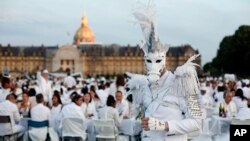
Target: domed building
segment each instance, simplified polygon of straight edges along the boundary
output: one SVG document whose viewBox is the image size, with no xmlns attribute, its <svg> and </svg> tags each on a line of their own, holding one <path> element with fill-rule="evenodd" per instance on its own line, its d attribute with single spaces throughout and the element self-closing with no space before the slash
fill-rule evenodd
<svg viewBox="0 0 250 141">
<path fill-rule="evenodd" d="M 91 29 L 90 29 L 88 25 L 88 21 L 86 16 L 83 16 L 82 19 L 81 26 L 76 32 L 74 37 L 74 41 L 73 43 L 74 45 L 78 45 L 83 42 L 87 43 L 91 43 L 95 42 L 95 39 L 94 34 Z"/>
<path fill-rule="evenodd" d="M 122 74 L 125 72 L 129 72 L 142 74 L 145 73 L 144 56 L 142 51 L 138 45 L 130 46 L 132 45 L 124 45 L 113 44 L 107 45 L 95 42 L 95 37 L 93 31 L 89 28 L 88 23 L 87 17 L 83 16 L 81 23 L 81 27 L 76 31 L 74 38 L 73 45 L 72 44 L 56 46 L 43 46 L 45 45 L 37 46 L 11 46 L 13 45 L 2 46 L 0 42 L 0 70 L 8 70 L 11 74 L 18 73 L 22 74 L 26 72 L 34 73 L 43 68 L 49 69 L 49 72 L 65 72 L 69 71 L 73 73 L 80 72 L 83 76 L 94 75 L 113 75 Z M 168 70 L 173 71 L 179 66 L 185 63 L 188 59 L 191 56 L 199 53 L 198 50 L 193 49 L 193 47 L 189 45 L 181 45 L 183 46 L 171 47 L 167 53 L 166 62 L 166 66 Z M 201 60 L 202 59 L 198 58 L 196 63 L 201 64 Z"/>
</svg>

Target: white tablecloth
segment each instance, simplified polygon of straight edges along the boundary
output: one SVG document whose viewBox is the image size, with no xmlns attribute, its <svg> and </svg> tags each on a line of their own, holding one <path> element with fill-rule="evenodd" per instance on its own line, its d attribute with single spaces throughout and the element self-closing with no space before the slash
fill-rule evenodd
<svg viewBox="0 0 250 141">
<path fill-rule="evenodd" d="M 26 132 L 28 129 L 28 120 L 32 119 L 30 118 L 22 118 L 21 117 L 20 122 L 19 124 L 23 126 L 25 129 Z"/>
<path fill-rule="evenodd" d="M 129 119 L 123 119 L 121 123 L 121 125 L 119 129 L 122 134 L 132 136 L 139 135 L 142 130 L 141 127 L 141 122 L 139 120 Z"/>
<path fill-rule="evenodd" d="M 221 135 L 221 134 L 229 132 L 230 128 L 230 125 L 232 121 L 232 118 L 228 117 L 225 118 L 217 116 L 212 116 L 212 117 L 209 123 L 209 129 L 213 136 L 214 135 Z"/>
</svg>

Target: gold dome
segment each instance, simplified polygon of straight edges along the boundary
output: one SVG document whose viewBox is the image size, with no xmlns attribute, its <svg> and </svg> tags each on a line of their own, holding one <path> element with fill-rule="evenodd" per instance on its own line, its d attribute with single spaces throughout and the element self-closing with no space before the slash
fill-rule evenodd
<svg viewBox="0 0 250 141">
<path fill-rule="evenodd" d="M 88 21 L 86 16 L 83 16 L 81 24 L 81 27 L 77 30 L 75 35 L 74 38 L 74 44 L 78 45 L 79 44 L 82 42 L 95 42 L 95 39 L 94 34 L 90 28 L 88 26 Z"/>
</svg>

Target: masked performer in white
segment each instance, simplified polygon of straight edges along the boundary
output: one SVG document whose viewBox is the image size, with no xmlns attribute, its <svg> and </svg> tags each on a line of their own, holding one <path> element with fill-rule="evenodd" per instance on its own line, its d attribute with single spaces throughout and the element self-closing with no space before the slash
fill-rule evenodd
<svg viewBox="0 0 250 141">
<path fill-rule="evenodd" d="M 166 69 L 166 54 L 169 47 L 160 43 L 159 39 L 155 33 L 155 28 L 153 20 L 154 14 L 152 7 L 148 5 L 140 4 L 138 8 L 133 13 L 141 27 L 145 37 L 145 41 L 141 47 L 144 53 L 145 63 L 147 71 L 147 79 L 149 83 L 145 83 L 145 85 L 140 92 L 134 95 L 136 97 L 141 94 L 139 100 L 132 98 L 138 107 L 139 104 L 143 114 L 141 125 L 143 129 L 142 138 L 143 141 L 153 140 L 160 141 L 187 141 L 187 134 L 191 132 L 198 131 L 201 129 L 201 120 L 202 114 L 198 100 L 199 84 L 195 68 L 195 64 L 191 62 L 199 55 L 192 56 L 184 65 L 177 68 L 174 74 Z"/>
</svg>

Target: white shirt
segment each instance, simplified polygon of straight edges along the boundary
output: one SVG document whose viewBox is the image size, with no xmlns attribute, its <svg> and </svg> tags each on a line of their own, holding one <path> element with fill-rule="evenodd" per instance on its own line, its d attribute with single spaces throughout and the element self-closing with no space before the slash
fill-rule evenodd
<svg viewBox="0 0 250 141">
<path fill-rule="evenodd" d="M 51 119 L 56 119 L 57 117 L 60 113 L 62 109 L 62 105 L 60 103 L 57 107 L 53 106 L 52 107 L 50 111 L 50 115 Z"/>
<path fill-rule="evenodd" d="M 250 99 L 250 88 L 246 87 L 243 87 L 242 89 L 244 96 L 248 99 Z"/>
<path fill-rule="evenodd" d="M 209 108 L 213 106 L 214 102 L 212 97 L 207 93 L 203 95 L 200 95 L 201 101 L 201 106 L 203 106 L 205 108 Z"/>
<path fill-rule="evenodd" d="M 71 88 L 76 85 L 76 81 L 72 76 L 68 76 L 64 78 L 64 84 L 65 84 L 67 88 Z"/>
<path fill-rule="evenodd" d="M 215 95 L 215 99 L 217 99 L 217 102 L 223 102 L 224 100 L 224 92 L 217 92 Z"/>
<path fill-rule="evenodd" d="M 60 117 L 61 119 L 69 117 L 75 117 L 82 118 L 84 121 L 85 117 L 81 107 L 77 105 L 73 102 L 69 104 L 65 106 L 64 106 L 61 112 Z"/>
<path fill-rule="evenodd" d="M 0 102 L 1 102 L 5 101 L 8 94 L 10 94 L 10 89 L 6 89 L 2 88 L 1 90 L 0 88 Z"/>
<path fill-rule="evenodd" d="M 51 95 L 52 88 L 51 87 L 51 82 L 50 82 L 43 77 L 42 77 L 40 72 L 37 72 L 37 79 L 39 88 L 44 97 L 44 101 L 47 102 L 49 101 L 52 96 L 51 97 L 52 93 Z"/>
<path fill-rule="evenodd" d="M 127 100 L 124 99 L 120 102 L 116 101 L 116 109 L 117 109 L 120 116 L 122 119 L 124 116 L 128 116 L 129 114 L 129 105 Z"/>
<path fill-rule="evenodd" d="M 239 109 L 237 115 L 236 114 L 236 119 L 242 119 L 242 120 L 246 119 L 250 119 L 250 108 L 246 107 L 243 107 Z"/>
<path fill-rule="evenodd" d="M 45 106 L 41 103 L 38 104 L 31 109 L 31 119 L 35 121 L 40 121 L 49 120 L 50 116 L 50 112 L 49 108 Z"/>
<path fill-rule="evenodd" d="M 55 131 L 60 132 L 58 126 L 59 128 L 60 123 L 59 118 L 60 120 L 60 113 L 62 109 L 62 105 L 60 103 L 57 107 L 53 106 L 52 107 L 50 113 L 50 117 L 51 125 L 54 129 Z"/>
<path fill-rule="evenodd" d="M 115 124 L 117 127 L 120 126 L 121 120 L 119 117 L 119 113 L 118 113 L 117 109 L 109 106 L 105 106 L 107 107 L 100 108 L 98 114 L 99 119 L 113 119 L 115 123 Z"/>
<path fill-rule="evenodd" d="M 208 90 L 208 95 L 209 93 L 211 97 L 212 96 L 213 97 L 217 92 L 218 94 L 217 88 L 213 89 L 211 86 Z"/>
<path fill-rule="evenodd" d="M 100 99 L 102 104 L 102 106 L 106 105 L 106 103 L 108 95 L 104 90 L 100 89 L 101 90 L 97 90 L 96 93 Z"/>
<path fill-rule="evenodd" d="M 234 95 L 233 100 L 237 108 L 237 110 L 243 107 L 247 107 L 247 100 L 243 99 L 245 100 L 243 100 L 240 98 L 236 96 L 235 97 Z"/>
<path fill-rule="evenodd" d="M 97 100 L 92 99 L 92 101 L 95 105 L 95 108 L 98 109 L 104 106 L 101 101 L 100 99 L 95 99 Z"/>
<path fill-rule="evenodd" d="M 93 118 L 97 117 L 97 115 L 95 105 L 92 101 L 90 104 L 89 102 L 88 106 L 86 103 L 82 103 L 81 107 L 83 112 L 86 118 L 89 114 L 93 114 Z"/>
<path fill-rule="evenodd" d="M 6 101 L 0 103 L 0 115 L 9 115 L 11 120 L 12 128 L 13 132 L 16 133 L 24 130 L 24 126 L 23 128 L 22 126 L 18 124 L 20 120 L 20 116 L 17 105 L 13 103 L 8 100 L 4 100 Z M 8 125 L 2 124 L 0 124 L 0 132 L 3 133 L 11 133 L 11 131 L 7 131 L 7 129 Z M 6 125 L 7 127 L 5 127 Z"/>
<path fill-rule="evenodd" d="M 226 107 L 227 112 L 227 116 L 229 117 L 236 116 L 237 112 L 237 108 L 235 103 L 232 99 L 232 102 L 231 100 L 229 104 L 224 103 L 226 102 L 224 100 L 223 105 L 225 109 Z"/>
<path fill-rule="evenodd" d="M 125 94 L 125 90 L 124 86 L 119 86 L 117 87 L 115 82 L 114 82 L 110 85 L 109 92 L 108 94 L 114 96 L 115 97 L 116 92 L 119 91 L 120 91 L 124 94 Z"/>
<path fill-rule="evenodd" d="M 11 121 L 13 125 L 16 123 L 18 123 L 20 120 L 20 116 L 17 105 L 13 103 L 8 100 L 4 100 L 6 101 L 0 103 L 0 115 L 9 115 L 11 116 L 11 120 L 13 121 Z"/>
</svg>

